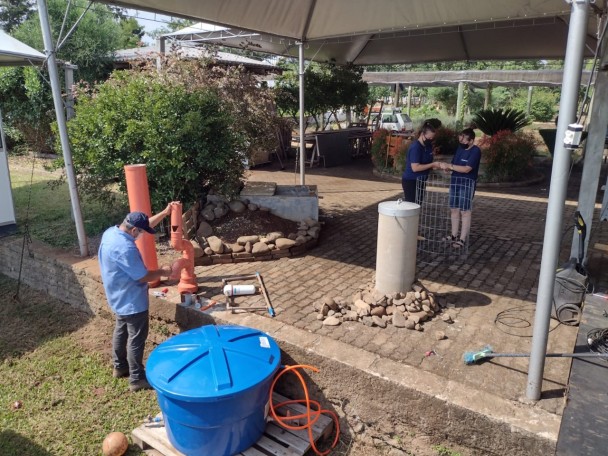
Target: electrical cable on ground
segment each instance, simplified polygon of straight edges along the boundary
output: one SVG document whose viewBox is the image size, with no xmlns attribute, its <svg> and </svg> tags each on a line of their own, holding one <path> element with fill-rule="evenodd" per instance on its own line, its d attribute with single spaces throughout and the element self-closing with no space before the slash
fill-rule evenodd
<svg viewBox="0 0 608 456">
<path fill-rule="evenodd" d="M 517 334 L 515 330 L 524 330 L 528 328 L 532 328 L 532 322 L 523 316 L 522 315 L 523 312 L 529 312 L 531 315 L 530 319 L 533 319 L 535 308 L 533 305 L 524 305 L 503 310 L 496 315 L 494 322 L 497 329 L 506 334 L 518 337 L 525 337 L 530 338 L 533 334 Z M 551 332 L 557 328 L 561 323 L 559 323 L 548 331 Z M 514 331 L 505 330 L 501 326 L 514 329 Z"/>
<path fill-rule="evenodd" d="M 317 455 L 322 456 L 326 455 L 337 445 L 340 434 L 340 429 L 338 417 L 334 412 L 321 408 L 321 404 L 317 401 L 311 400 L 309 394 L 304 378 L 298 369 L 308 369 L 318 373 L 320 369 L 307 365 L 295 365 L 291 366 L 287 365 L 275 377 L 271 385 L 269 402 L 270 406 L 270 413 L 275 422 L 282 427 L 289 430 L 307 430 L 312 449 Z M 278 380 L 285 374 L 290 372 L 297 376 L 302 386 L 304 393 L 305 399 L 300 399 L 284 401 L 277 404 L 273 404 L 273 394 L 274 388 Z M 334 422 L 335 426 L 335 437 L 329 449 L 322 451 L 316 447 L 315 440 L 312 429 L 313 425 L 317 422 L 322 414 L 330 415 Z M 281 416 L 277 414 L 277 410 L 291 404 L 303 404 L 306 408 L 306 413 L 288 416 Z M 303 420 L 305 420 L 304 424 L 298 425 Z M 288 424 L 294 422 L 298 424 Z"/>
</svg>

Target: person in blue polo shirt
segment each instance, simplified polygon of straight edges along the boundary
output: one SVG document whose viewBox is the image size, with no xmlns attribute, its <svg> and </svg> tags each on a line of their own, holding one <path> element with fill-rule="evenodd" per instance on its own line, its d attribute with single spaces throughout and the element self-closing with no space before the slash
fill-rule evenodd
<svg viewBox="0 0 608 456">
<path fill-rule="evenodd" d="M 422 126 L 418 138 L 410 146 L 407 153 L 406 164 L 402 177 L 402 186 L 404 193 L 404 200 L 412 203 L 422 204 L 426 182 L 431 169 L 438 169 L 439 163 L 433 162 L 433 141 L 436 129 L 431 122 L 425 121 Z"/>
<path fill-rule="evenodd" d="M 130 390 L 134 392 L 143 389 L 151 389 L 147 381 L 143 361 L 144 350 L 149 328 L 148 307 L 149 309 L 148 282 L 171 276 L 171 267 L 164 266 L 157 270 L 147 270 L 135 242 L 142 235 L 154 234 L 154 227 L 172 211 L 170 203 L 163 211 L 149 218 L 143 212 L 132 212 L 127 215 L 121 225 L 109 228 L 104 232 L 98 252 L 98 256 L 103 284 L 108 303 L 116 318 L 112 342 L 113 376 L 117 378 L 129 376 Z"/>
<path fill-rule="evenodd" d="M 465 128 L 459 135 L 459 145 L 450 165 L 444 164 L 441 169 L 452 170 L 449 192 L 449 201 L 451 221 L 451 234 L 446 237 L 446 241 L 451 242 L 454 248 L 460 248 L 464 247 L 470 232 L 471 225 L 472 203 L 479 171 L 481 152 L 478 146 L 474 145 L 475 133 L 473 129 Z M 460 227 L 460 236 L 457 235 Z"/>
</svg>

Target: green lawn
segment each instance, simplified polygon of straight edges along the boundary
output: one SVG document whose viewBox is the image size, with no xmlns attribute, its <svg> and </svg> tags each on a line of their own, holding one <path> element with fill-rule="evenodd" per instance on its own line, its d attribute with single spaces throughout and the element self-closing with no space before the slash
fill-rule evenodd
<svg viewBox="0 0 608 456">
<path fill-rule="evenodd" d="M 159 408 L 153 391 L 128 392 L 127 379 L 112 379 L 110 361 L 97 350 L 86 348 L 85 339 L 107 337 L 97 332 L 100 320 L 94 320 L 55 299 L 22 285 L 19 300 L 13 298 L 16 288 L 15 281 L 0 274 L 0 295 L 3 304 L 0 308 L 0 425 L 0 454 L 7 455 L 48 456 L 53 455 L 100 455 L 102 441 L 109 432 L 120 431 L 129 436 L 131 431 L 142 423 L 148 414 L 157 415 Z M 136 446 L 131 445 L 127 455 L 144 454 Z"/>
<path fill-rule="evenodd" d="M 30 235 L 34 238 L 54 246 L 67 248 L 79 245 L 75 225 L 71 216 L 71 206 L 68 185 L 64 182 L 58 185 L 57 181 L 59 174 L 44 169 L 45 160 L 19 157 L 9 157 L 9 168 L 18 228 L 22 233 L 28 223 Z M 87 236 L 95 236 L 101 234 L 107 227 L 120 222 L 128 210 L 126 204 L 113 207 L 103 207 L 100 203 L 84 200 L 81 196 L 81 209 Z"/>
</svg>

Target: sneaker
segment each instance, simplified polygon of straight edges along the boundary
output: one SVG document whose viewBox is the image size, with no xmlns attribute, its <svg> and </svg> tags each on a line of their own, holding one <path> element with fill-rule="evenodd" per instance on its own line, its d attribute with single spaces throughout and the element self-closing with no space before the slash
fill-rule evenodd
<svg viewBox="0 0 608 456">
<path fill-rule="evenodd" d="M 465 246 L 465 240 L 459 239 L 457 241 L 452 244 L 453 248 L 459 249 Z"/>
<path fill-rule="evenodd" d="M 449 235 L 444 238 L 443 237 L 443 241 L 448 242 L 456 242 L 458 238 L 456 238 L 458 237 L 453 235 Z"/>
<path fill-rule="evenodd" d="M 148 390 L 153 388 L 151 386 L 146 379 L 141 379 L 131 384 L 130 384 L 129 388 L 131 392 L 135 392 L 141 390 Z"/>
<path fill-rule="evenodd" d="M 127 377 L 129 374 L 129 368 L 121 368 L 123 369 L 118 368 L 114 368 L 112 374 L 114 378 L 120 378 Z"/>
</svg>

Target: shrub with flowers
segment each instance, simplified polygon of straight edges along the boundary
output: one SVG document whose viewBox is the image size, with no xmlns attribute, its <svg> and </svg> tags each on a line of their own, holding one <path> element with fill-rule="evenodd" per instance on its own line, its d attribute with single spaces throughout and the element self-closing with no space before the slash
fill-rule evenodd
<svg viewBox="0 0 608 456">
<path fill-rule="evenodd" d="M 405 138 L 401 136 L 391 136 L 391 131 L 384 129 L 379 129 L 372 134 L 372 140 L 371 153 L 372 161 L 376 169 L 389 174 L 402 173 L 405 166 L 405 159 L 411 140 Z"/>
<path fill-rule="evenodd" d="M 491 136 L 483 136 L 480 142 L 480 147 L 482 150 L 482 159 L 486 161 L 483 180 L 490 182 L 507 182 L 521 180 L 529 176 L 532 169 L 533 159 L 536 148 L 536 141 L 532 135 L 523 131 L 513 132 L 509 130 L 501 130 Z"/>
<path fill-rule="evenodd" d="M 376 168 L 383 168 L 385 165 L 387 144 L 387 140 L 390 133 L 389 129 L 379 129 L 374 131 L 372 135 L 372 142 L 370 150 L 372 160 Z"/>
</svg>

